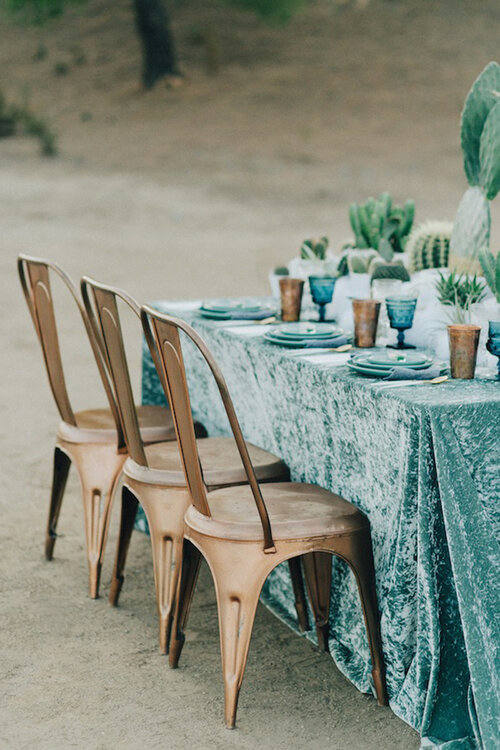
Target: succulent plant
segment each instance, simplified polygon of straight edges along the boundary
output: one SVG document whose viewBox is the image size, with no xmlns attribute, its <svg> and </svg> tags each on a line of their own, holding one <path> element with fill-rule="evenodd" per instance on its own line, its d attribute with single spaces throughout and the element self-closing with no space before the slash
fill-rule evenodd
<svg viewBox="0 0 500 750">
<path fill-rule="evenodd" d="M 436 285 L 439 300 L 442 304 L 453 308 L 453 312 L 451 317 L 454 322 L 460 323 L 464 323 L 468 321 L 470 314 L 470 306 L 475 303 L 481 302 L 485 297 L 485 284 L 475 276 L 471 277 L 464 273 L 458 274 L 452 271 L 447 275 L 440 273 Z"/>
<path fill-rule="evenodd" d="M 489 202 L 495 198 L 500 188 L 500 65 L 496 62 L 490 62 L 475 81 L 466 99 L 461 119 L 461 140 L 465 173 L 470 186 L 462 198 L 457 211 L 450 242 L 449 267 L 461 273 L 479 272 L 478 252 L 484 248 L 488 249 L 490 236 L 490 209 Z"/>
<path fill-rule="evenodd" d="M 411 199 L 405 203 L 404 207 L 393 205 L 391 196 L 387 193 L 382 193 L 377 199 L 371 198 L 364 204 L 352 203 L 349 208 L 349 217 L 355 240 L 355 246 L 360 249 L 372 248 L 378 251 L 386 261 L 391 261 L 393 252 L 403 252 L 408 235 L 412 227 L 414 215 L 414 203 Z"/>
<path fill-rule="evenodd" d="M 303 240 L 300 250 L 300 255 L 302 259 L 313 260 L 325 260 L 326 256 L 326 252 L 329 244 L 329 239 L 325 236 L 323 237 Z"/>
<path fill-rule="evenodd" d="M 385 260 L 379 257 L 372 260 L 369 267 L 369 272 L 371 276 L 370 283 L 373 283 L 374 280 L 385 279 L 390 279 L 399 280 L 403 282 L 410 281 L 410 276 L 404 264 L 399 260 L 391 262 L 383 261 Z"/>
<path fill-rule="evenodd" d="M 356 249 L 352 249 L 344 256 L 346 260 L 347 270 L 350 273 L 368 273 L 371 262 L 379 255 L 376 250 L 370 248 L 365 250 Z M 338 272 L 340 275 L 340 262 Z"/>
<path fill-rule="evenodd" d="M 496 257 L 489 251 L 484 249 L 479 252 L 479 259 L 487 284 L 495 296 L 498 303 L 500 303 L 500 253 L 497 253 Z"/>
<path fill-rule="evenodd" d="M 287 267 L 285 266 L 279 266 L 274 269 L 274 274 L 277 275 L 281 276 L 285 276 L 289 275 L 289 271 Z"/>
<path fill-rule="evenodd" d="M 409 269 L 411 273 L 431 268 L 442 268 L 448 265 L 449 248 L 452 229 L 453 225 L 449 222 L 433 221 L 427 221 L 412 230 L 407 242 L 406 251 L 409 258 Z"/>
</svg>

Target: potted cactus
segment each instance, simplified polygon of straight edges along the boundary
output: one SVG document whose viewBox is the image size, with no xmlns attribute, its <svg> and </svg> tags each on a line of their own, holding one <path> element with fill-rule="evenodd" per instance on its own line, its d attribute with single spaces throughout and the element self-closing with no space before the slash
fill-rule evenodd
<svg viewBox="0 0 500 750">
<path fill-rule="evenodd" d="M 490 62 L 475 81 L 466 99 L 461 119 L 461 141 L 464 163 L 464 170 L 470 187 L 465 193 L 459 205 L 455 219 L 450 244 L 449 267 L 460 273 L 480 273 L 479 250 L 489 249 L 490 231 L 490 203 L 496 196 L 500 188 L 500 65 L 496 62 Z"/>
<path fill-rule="evenodd" d="M 453 226 L 450 222 L 436 221 L 427 221 L 412 230 L 407 242 L 406 248 L 409 271 L 413 273 L 432 268 L 443 268 L 448 266 L 448 262 L 451 234 Z"/>
</svg>

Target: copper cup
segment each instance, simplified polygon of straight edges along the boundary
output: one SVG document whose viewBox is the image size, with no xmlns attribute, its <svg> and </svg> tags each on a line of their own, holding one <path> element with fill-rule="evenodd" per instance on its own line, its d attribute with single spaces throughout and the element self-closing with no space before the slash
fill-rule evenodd
<svg viewBox="0 0 500 750">
<path fill-rule="evenodd" d="M 448 332 L 450 352 L 450 361 L 451 377 L 459 379 L 473 379 L 475 372 L 478 345 L 481 328 L 475 325 L 461 325 L 457 324 L 448 326 Z"/>
<path fill-rule="evenodd" d="M 354 342 L 356 347 L 375 347 L 375 342 L 381 302 L 371 299 L 352 299 L 354 322 Z"/>
<path fill-rule="evenodd" d="M 288 277 L 284 277 L 279 280 L 281 299 L 281 316 L 282 320 L 287 322 L 298 321 L 300 317 L 304 280 Z"/>
</svg>

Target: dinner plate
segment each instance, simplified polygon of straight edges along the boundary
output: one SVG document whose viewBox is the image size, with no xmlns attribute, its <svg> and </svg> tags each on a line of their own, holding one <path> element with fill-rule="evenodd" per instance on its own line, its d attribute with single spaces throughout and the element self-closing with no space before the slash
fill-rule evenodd
<svg viewBox="0 0 500 750">
<path fill-rule="evenodd" d="M 242 301 L 221 299 L 212 302 L 208 301 L 207 302 L 203 301 L 201 306 L 201 310 L 216 313 L 229 313 L 238 311 L 253 312 L 257 312 L 263 309 L 267 309 L 268 306 L 259 304 L 246 303 Z"/>
<path fill-rule="evenodd" d="M 299 339 L 322 338 L 342 334 L 342 329 L 337 326 L 328 323 L 320 324 L 305 322 L 300 322 L 296 323 L 289 323 L 272 328 L 272 333 L 287 338 Z"/>
<path fill-rule="evenodd" d="M 255 319 L 259 319 L 266 315 L 270 317 L 275 316 L 275 311 L 271 308 L 260 308 L 255 310 L 243 309 L 235 309 L 231 311 L 224 312 L 212 311 L 201 308 L 198 311 L 201 316 L 205 318 L 217 320 L 236 320 L 241 319 L 242 321 L 247 320 L 251 321 Z M 242 318 L 238 318 L 238 314 L 241 314 Z M 254 318 L 251 316 L 257 316 Z"/>
<path fill-rule="evenodd" d="M 392 367 L 396 366 L 415 367 L 419 367 L 433 360 L 421 352 L 404 352 L 392 351 L 390 352 L 378 351 L 356 355 L 363 358 L 363 363 L 372 366 L 385 366 Z"/>
<path fill-rule="evenodd" d="M 264 334 L 264 339 L 274 344 L 290 348 L 305 348 L 310 346 L 314 346 L 316 340 L 318 343 L 318 348 L 322 348 L 335 347 L 338 339 L 342 337 L 342 334 L 334 336 L 324 337 L 320 339 L 309 339 L 305 340 L 303 339 L 299 340 L 274 336 L 271 331 Z"/>
<path fill-rule="evenodd" d="M 369 377 L 381 378 L 386 377 L 390 373 L 393 368 L 390 367 L 386 369 L 370 367 L 364 367 L 357 365 L 350 360 L 347 363 L 348 368 L 352 371 L 364 376 Z M 447 368 L 443 365 L 441 368 L 440 374 L 443 374 Z M 428 369 L 426 368 L 420 368 L 420 372 L 423 369 Z M 411 368 L 414 370 L 416 368 Z"/>
<path fill-rule="evenodd" d="M 354 354 L 350 361 L 359 366 L 371 369 L 389 370 L 398 367 L 404 366 L 416 370 L 425 369 L 432 365 L 434 360 L 431 358 L 426 358 L 422 363 L 416 364 L 411 364 L 406 362 L 396 361 L 392 361 L 386 364 L 376 364 L 372 363 L 368 360 L 366 355 L 358 354 Z"/>
</svg>

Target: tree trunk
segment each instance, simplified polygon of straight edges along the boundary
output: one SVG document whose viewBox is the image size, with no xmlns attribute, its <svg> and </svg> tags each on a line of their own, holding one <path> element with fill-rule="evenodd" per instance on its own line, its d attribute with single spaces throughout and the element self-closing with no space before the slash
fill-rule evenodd
<svg viewBox="0 0 500 750">
<path fill-rule="evenodd" d="M 143 55 L 143 69 L 142 78 L 144 86 L 149 89 L 153 87 L 158 80 L 166 76 L 179 76 L 177 61 L 167 11 L 162 0 L 133 0 L 135 15 L 136 27 L 141 40 Z"/>
</svg>

